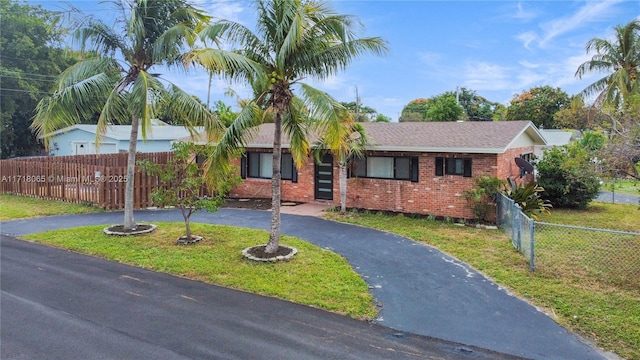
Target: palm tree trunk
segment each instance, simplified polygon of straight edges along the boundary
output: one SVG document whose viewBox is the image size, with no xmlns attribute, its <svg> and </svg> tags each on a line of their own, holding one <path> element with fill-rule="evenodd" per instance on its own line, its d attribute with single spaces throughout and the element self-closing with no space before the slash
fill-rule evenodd
<svg viewBox="0 0 640 360">
<path fill-rule="evenodd" d="M 133 213 L 134 201 L 134 181 L 135 171 L 136 151 L 139 119 L 135 114 L 132 118 L 132 125 L 129 143 L 127 166 L 127 180 L 125 184 L 125 198 L 124 221 L 123 225 L 125 230 L 135 230 L 136 226 Z"/>
<path fill-rule="evenodd" d="M 273 163 L 272 186 L 272 212 L 270 238 L 268 243 L 265 249 L 265 253 L 274 253 L 278 250 L 280 235 L 280 226 L 281 218 L 280 214 L 281 194 L 281 146 L 282 120 L 281 115 L 279 112 L 276 116 L 275 125 L 273 151 Z"/>
<path fill-rule="evenodd" d="M 344 214 L 346 213 L 346 206 L 347 184 L 347 167 L 345 163 L 341 162 L 338 164 L 339 170 L 339 181 L 340 195 L 341 213 Z"/>
</svg>

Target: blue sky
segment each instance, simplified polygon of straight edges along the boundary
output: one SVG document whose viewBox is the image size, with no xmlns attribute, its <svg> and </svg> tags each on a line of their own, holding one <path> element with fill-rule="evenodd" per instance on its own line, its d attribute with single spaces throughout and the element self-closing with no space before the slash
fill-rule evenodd
<svg viewBox="0 0 640 360">
<path fill-rule="evenodd" d="M 360 36 L 380 36 L 389 42 L 389 53 L 383 57 L 368 55 L 358 59 L 346 70 L 336 76 L 321 82 L 310 82 L 341 101 L 354 101 L 357 89 L 363 105 L 369 106 L 397 121 L 402 108 L 413 99 L 431 97 L 463 86 L 490 100 L 508 105 L 513 95 L 536 86 L 548 85 L 560 88 L 572 96 L 603 75 L 591 75 L 579 80 L 574 76 L 577 67 L 592 56 L 585 53 L 585 45 L 590 38 L 611 38 L 615 25 L 623 25 L 640 15 L 640 1 L 617 0 L 595 1 L 364 1 L 335 1 L 330 4 L 338 13 L 356 15 L 366 27 Z M 250 2 L 241 0 L 199 0 L 193 2 L 214 16 L 234 20 L 251 27 L 256 16 Z M 208 86 L 208 74 L 194 69 L 185 74 L 166 72 L 164 77 L 206 101 Z M 231 105 L 235 105 L 236 99 L 224 96 L 225 91 L 231 86 L 240 96 L 248 96 L 250 92 L 244 84 L 231 84 L 221 79 L 214 79 L 211 91 L 211 102 L 220 99 Z M 106 18 L 110 17 L 109 6 L 95 1 L 76 1 L 69 2 L 88 13 Z M 56 1 L 32 1 L 50 9 L 59 9 L 65 3 Z"/>
</svg>

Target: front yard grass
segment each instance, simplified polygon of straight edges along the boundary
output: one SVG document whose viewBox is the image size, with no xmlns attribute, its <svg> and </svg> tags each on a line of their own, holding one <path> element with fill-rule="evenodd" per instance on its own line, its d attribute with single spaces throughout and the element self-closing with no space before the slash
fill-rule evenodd
<svg viewBox="0 0 640 360">
<path fill-rule="evenodd" d="M 204 224 L 192 223 L 192 233 L 205 237 L 198 245 L 176 246 L 176 239 L 184 233 L 184 223 L 157 223 L 158 228 L 154 233 L 133 237 L 115 237 L 105 235 L 102 231 L 103 226 L 91 226 L 45 232 L 22 237 L 29 240 L 152 270 L 265 295 L 272 296 L 350 316 L 359 319 L 373 319 L 377 313 L 372 295 L 368 291 L 368 286 L 341 256 L 304 241 L 284 235 L 280 243 L 296 247 L 299 251 L 290 262 L 267 263 L 255 263 L 244 259 L 241 254 L 242 249 L 263 243 L 269 237 L 266 231 Z"/>
<path fill-rule="evenodd" d="M 617 193 L 627 194 L 634 195 L 640 195 L 640 181 L 633 179 L 616 179 L 615 181 L 611 179 L 607 179 L 602 186 L 601 190 L 608 191 L 614 191 Z"/>
<path fill-rule="evenodd" d="M 398 234 L 435 247 L 469 264 L 492 279 L 497 283 L 542 309 L 560 324 L 594 342 L 600 347 L 613 352 L 627 359 L 640 359 L 640 288 L 584 280 L 583 268 L 559 267 L 549 271 L 529 272 L 529 265 L 522 255 L 513 248 L 507 236 L 500 230 L 487 230 L 458 226 L 451 224 L 399 215 L 365 213 L 349 213 L 343 216 L 332 212 L 327 217 L 335 220 L 374 228 Z M 595 203 L 583 212 L 553 210 L 553 214 L 541 221 L 585 226 L 621 225 L 623 230 L 640 229 L 640 211 L 637 206 Z"/>
<path fill-rule="evenodd" d="M 8 194 L 0 194 L 0 221 L 56 215 L 63 214 L 79 214 L 104 211 L 103 209 L 89 204 L 78 204 L 52 200 L 48 200 Z"/>
</svg>

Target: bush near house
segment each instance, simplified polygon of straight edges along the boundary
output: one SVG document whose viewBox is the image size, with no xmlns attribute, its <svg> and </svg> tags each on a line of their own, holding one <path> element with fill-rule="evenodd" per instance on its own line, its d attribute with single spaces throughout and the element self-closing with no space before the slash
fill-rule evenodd
<svg viewBox="0 0 640 360">
<path fill-rule="evenodd" d="M 543 158 L 536 164 L 539 174 L 538 178 L 539 184 L 545 191 L 541 194 L 542 198 L 551 202 L 554 208 L 568 208 L 585 209 L 589 203 L 597 196 L 600 190 L 600 180 L 597 175 L 588 151 L 576 143 L 545 150 Z"/>
</svg>

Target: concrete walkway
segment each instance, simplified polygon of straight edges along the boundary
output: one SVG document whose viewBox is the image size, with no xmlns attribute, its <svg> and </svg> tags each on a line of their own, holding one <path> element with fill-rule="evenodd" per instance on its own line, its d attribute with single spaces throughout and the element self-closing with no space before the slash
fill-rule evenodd
<svg viewBox="0 0 640 360">
<path fill-rule="evenodd" d="M 282 214 L 282 233 L 301 238 L 341 254 L 368 283 L 381 308 L 379 323 L 399 330 L 442 339 L 533 359 L 607 359 L 607 354 L 587 344 L 580 338 L 561 327 L 549 317 L 526 302 L 514 296 L 465 264 L 433 248 L 396 235 L 357 226 L 338 223 L 310 216 Z M 114 224 L 122 222 L 122 212 L 50 217 L 1 223 L 0 232 L 9 235 L 22 235 L 46 230 L 98 224 Z M 236 209 L 223 209 L 214 214 L 197 212 L 191 221 L 269 230 L 270 212 Z M 137 222 L 181 221 L 178 211 L 140 211 L 135 214 Z"/>
</svg>

